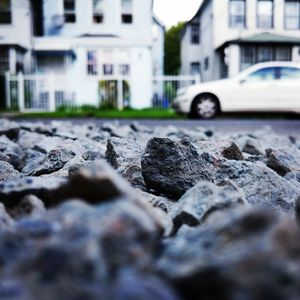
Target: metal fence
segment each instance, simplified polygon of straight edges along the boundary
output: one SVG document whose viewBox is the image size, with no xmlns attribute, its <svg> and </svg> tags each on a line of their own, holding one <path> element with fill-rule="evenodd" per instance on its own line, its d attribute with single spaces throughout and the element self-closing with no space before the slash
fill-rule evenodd
<svg viewBox="0 0 300 300">
<path fill-rule="evenodd" d="M 81 78 L 72 76 L 49 74 L 51 75 L 27 75 L 19 74 L 16 76 L 11 76 L 6 74 L 6 104 L 7 108 L 20 110 L 21 112 L 50 111 L 55 111 L 61 108 L 69 108 L 87 105 L 121 110 L 126 107 L 130 107 L 132 82 L 129 77 L 97 76 L 82 76 Z M 149 102 L 149 107 L 160 109 L 167 109 L 171 108 L 178 89 L 197 83 L 199 81 L 197 77 L 193 76 L 161 76 L 152 78 L 152 88 L 153 92 L 152 99 L 152 103 Z"/>
</svg>

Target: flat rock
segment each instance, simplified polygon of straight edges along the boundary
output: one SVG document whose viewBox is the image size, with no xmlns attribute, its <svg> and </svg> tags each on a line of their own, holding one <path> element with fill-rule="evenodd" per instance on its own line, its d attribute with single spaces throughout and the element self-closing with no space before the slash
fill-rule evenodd
<svg viewBox="0 0 300 300">
<path fill-rule="evenodd" d="M 300 150 L 296 149 L 286 148 L 287 149 L 282 149 L 278 150 L 268 149 L 266 150 L 266 154 L 267 158 L 266 165 L 280 175 L 283 176 L 290 172 L 300 172 Z"/>
<path fill-rule="evenodd" d="M 16 140 L 18 138 L 20 130 L 20 127 L 18 123 L 10 121 L 4 119 L 0 119 L 0 136 L 3 135 L 4 135 L 7 137 L 12 140 Z"/>
<path fill-rule="evenodd" d="M 0 161 L 0 183 L 1 181 L 12 180 L 18 179 L 21 177 L 19 172 L 16 170 L 15 170 L 13 166 L 7 162 L 3 161 Z"/>
<path fill-rule="evenodd" d="M 197 184 L 189 190 L 182 196 L 171 210 L 170 215 L 173 221 L 173 227 L 172 234 L 175 234 L 182 225 L 185 224 L 189 226 L 197 226 L 202 223 L 213 214 L 216 212 L 234 208 L 243 205 L 247 204 L 244 194 L 236 185 L 231 182 L 223 182 L 218 186 L 210 182 L 206 182 L 204 181 Z"/>
<path fill-rule="evenodd" d="M 244 191 L 247 201 L 251 204 L 272 207 L 284 212 L 293 211 L 296 198 L 300 194 L 300 190 L 296 188 L 296 187 L 260 162 L 255 163 L 240 161 L 226 161 L 218 169 L 216 177 L 216 181 L 231 180 L 240 188 Z"/>
<path fill-rule="evenodd" d="M 16 143 L 12 141 L 5 136 L 0 136 L 0 160 L 3 160 L 8 162 L 12 165 L 13 165 L 15 169 L 19 169 L 22 168 L 23 162 L 24 164 L 23 159 L 25 158 L 25 154 L 21 147 Z"/>
<path fill-rule="evenodd" d="M 107 142 L 107 149 L 105 155 L 107 161 L 125 178 L 135 187 L 139 187 L 143 189 L 145 185 L 141 169 L 141 159 L 144 150 L 143 146 L 136 141 L 128 139 L 120 138 L 110 138 Z"/>
</svg>

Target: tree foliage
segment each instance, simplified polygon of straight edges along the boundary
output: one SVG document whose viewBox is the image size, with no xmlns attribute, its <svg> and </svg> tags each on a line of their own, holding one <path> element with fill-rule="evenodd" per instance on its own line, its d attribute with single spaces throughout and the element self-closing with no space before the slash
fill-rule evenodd
<svg viewBox="0 0 300 300">
<path fill-rule="evenodd" d="M 176 75 L 179 73 L 180 67 L 180 35 L 181 31 L 184 27 L 185 22 L 179 22 L 177 25 L 173 26 L 168 30 L 165 33 L 165 59 L 164 63 L 165 67 L 165 74 L 170 75 Z"/>
</svg>

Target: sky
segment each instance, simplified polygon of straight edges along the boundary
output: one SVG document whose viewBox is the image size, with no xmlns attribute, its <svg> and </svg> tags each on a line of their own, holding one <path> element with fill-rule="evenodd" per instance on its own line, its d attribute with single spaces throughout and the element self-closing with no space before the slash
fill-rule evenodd
<svg viewBox="0 0 300 300">
<path fill-rule="evenodd" d="M 202 0 L 154 0 L 154 12 L 157 17 L 162 21 L 167 28 L 170 28 L 171 26 L 176 24 L 180 21 L 187 21 L 193 17 L 196 13 L 199 7 Z"/>
</svg>

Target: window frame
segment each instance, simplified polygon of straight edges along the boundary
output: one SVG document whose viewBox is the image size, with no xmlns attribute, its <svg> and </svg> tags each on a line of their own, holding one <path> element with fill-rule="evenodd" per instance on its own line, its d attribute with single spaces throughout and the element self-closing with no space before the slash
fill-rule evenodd
<svg viewBox="0 0 300 300">
<path fill-rule="evenodd" d="M 64 23 L 67 24 L 75 24 L 77 22 L 76 7 L 76 0 L 65 0 L 63 1 L 63 5 Z M 68 2 L 73 2 L 73 6 L 74 6 L 72 9 L 68 8 L 66 8 L 66 3 Z M 71 19 L 67 18 L 71 16 Z"/>
<path fill-rule="evenodd" d="M 103 24 L 104 22 L 104 13 L 102 9 L 98 10 L 95 10 L 95 3 L 98 1 L 99 5 L 102 1 L 102 4 L 104 0 L 96 0 L 92 0 L 92 10 L 93 10 L 92 14 L 92 18 L 93 24 Z"/>
<path fill-rule="evenodd" d="M 201 33 L 200 26 L 200 22 L 196 21 L 198 22 L 192 22 L 190 26 L 190 43 L 193 45 L 200 45 L 201 41 L 200 31 Z"/>
<path fill-rule="evenodd" d="M 121 0 L 121 23 L 127 25 L 133 24 L 134 20 L 133 15 L 133 0 Z M 126 11 L 128 10 L 124 9 L 124 1 L 130 1 L 130 10 Z"/>
<path fill-rule="evenodd" d="M 8 2 L 8 9 L 6 10 L 0 11 L 0 26 L 3 25 L 11 25 L 13 23 L 12 16 L 12 0 L 7 0 Z M 4 15 L 4 22 L 2 18 Z M 1 15 L 2 13 L 2 16 Z"/>
<path fill-rule="evenodd" d="M 86 53 L 86 58 L 87 60 L 86 65 L 87 75 L 90 76 L 95 76 L 99 75 L 99 70 L 98 55 L 98 51 L 94 49 L 88 49 Z"/>
<path fill-rule="evenodd" d="M 0 73 L 7 72 L 10 70 L 10 53 L 9 48 L 3 47 L 1 47 L 0 50 Z"/>
<path fill-rule="evenodd" d="M 256 5 L 256 27 L 260 29 L 273 29 L 274 27 L 274 0 L 257 0 Z M 270 2 L 272 3 L 271 18 L 271 26 L 261 26 L 260 23 L 260 16 L 262 16 L 266 17 L 266 15 L 260 15 L 259 12 L 259 3 L 261 3 L 262 2 Z"/>
<path fill-rule="evenodd" d="M 299 30 L 300 28 L 300 0 L 284 0 L 284 29 L 287 30 L 291 30 L 291 31 L 295 30 Z M 297 28 L 289 28 L 287 25 L 287 18 L 288 20 L 287 11 L 287 4 L 290 2 L 297 3 L 298 5 L 298 24 Z"/>
<path fill-rule="evenodd" d="M 234 29 L 246 29 L 247 27 L 247 4 L 246 0 L 229 0 L 228 13 L 228 18 L 229 28 Z M 235 15 L 231 14 L 231 5 L 235 2 L 243 2 L 244 8 L 244 12 L 243 16 L 241 15 Z M 239 26 L 234 25 L 233 18 L 234 17 L 240 17 L 242 16 L 243 18 L 243 25 Z"/>
</svg>

